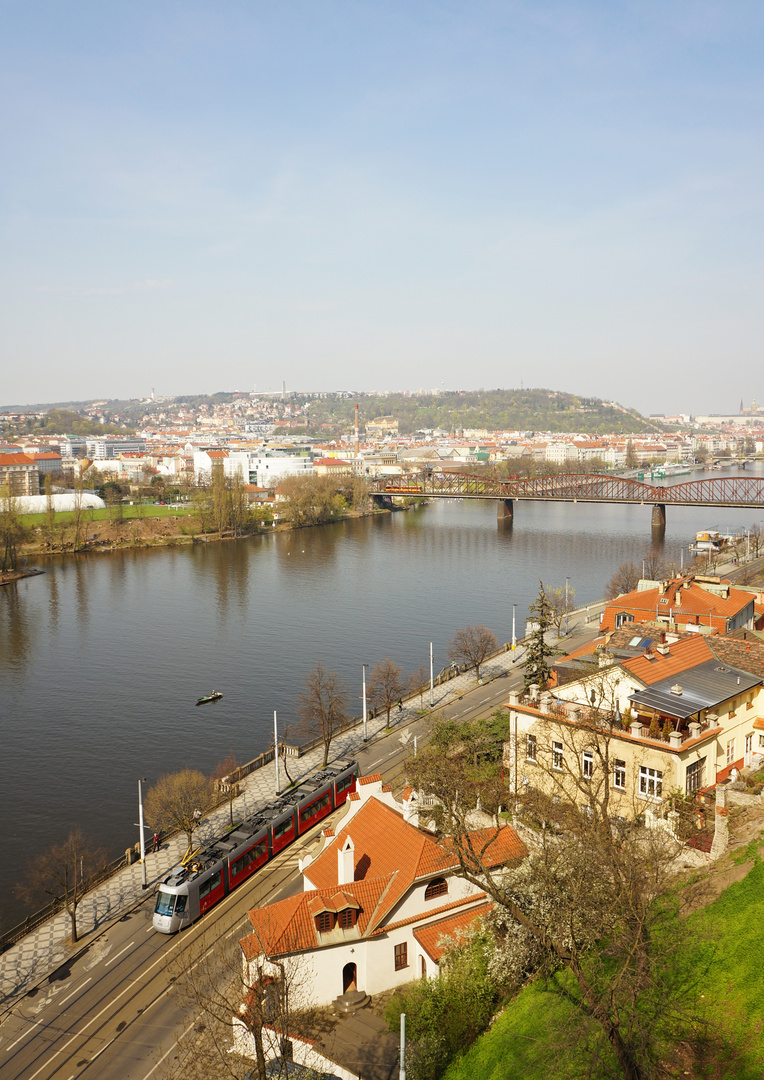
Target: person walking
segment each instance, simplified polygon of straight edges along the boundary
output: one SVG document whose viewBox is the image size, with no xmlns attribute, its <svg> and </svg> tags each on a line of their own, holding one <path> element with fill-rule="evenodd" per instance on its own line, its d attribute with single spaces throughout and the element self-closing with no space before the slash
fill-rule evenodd
<svg viewBox="0 0 764 1080">
<path fill-rule="evenodd" d="M 159 850 L 160 844 L 160 838 L 158 832 L 154 832 L 153 837 L 153 850 L 156 854 Z"/>
</svg>

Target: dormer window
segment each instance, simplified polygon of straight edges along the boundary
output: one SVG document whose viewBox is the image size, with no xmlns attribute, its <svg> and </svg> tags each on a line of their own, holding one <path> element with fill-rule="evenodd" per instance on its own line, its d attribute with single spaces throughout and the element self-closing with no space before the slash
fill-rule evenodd
<svg viewBox="0 0 764 1080">
<path fill-rule="evenodd" d="M 448 885 L 447 880 L 443 877 L 433 879 L 428 884 L 425 891 L 425 901 L 444 895 L 448 893 Z"/>
<path fill-rule="evenodd" d="M 355 909 L 350 907 L 341 910 L 338 914 L 338 924 L 341 929 L 346 930 L 352 929 L 355 926 L 357 913 Z"/>
<path fill-rule="evenodd" d="M 324 910 L 314 917 L 317 931 L 323 934 L 330 933 L 334 927 L 335 913 L 330 911 Z"/>
</svg>

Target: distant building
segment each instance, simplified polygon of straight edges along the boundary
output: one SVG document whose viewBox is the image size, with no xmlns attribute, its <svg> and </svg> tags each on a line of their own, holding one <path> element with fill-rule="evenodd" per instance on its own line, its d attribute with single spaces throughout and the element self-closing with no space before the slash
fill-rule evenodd
<svg viewBox="0 0 764 1080">
<path fill-rule="evenodd" d="M 0 488 L 7 488 L 12 496 L 33 496 L 39 494 L 39 472 L 37 464 L 32 456 L 21 453 L 0 455 Z"/>
<path fill-rule="evenodd" d="M 392 416 L 378 417 L 367 423 L 365 430 L 367 438 L 381 439 L 389 437 L 398 437 L 399 424 L 398 420 Z"/>
</svg>

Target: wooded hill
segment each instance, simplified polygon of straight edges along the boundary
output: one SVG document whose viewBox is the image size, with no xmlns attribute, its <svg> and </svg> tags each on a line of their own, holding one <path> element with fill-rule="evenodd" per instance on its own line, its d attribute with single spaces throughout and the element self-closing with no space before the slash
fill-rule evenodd
<svg viewBox="0 0 764 1080">
<path fill-rule="evenodd" d="M 390 415 L 398 420 L 400 434 L 410 434 L 418 430 L 442 429 L 449 433 L 472 429 L 629 434 L 664 430 L 632 409 L 591 397 L 585 397 L 553 390 L 529 388 L 442 392 L 439 396 L 394 394 L 385 396 L 361 395 L 355 397 L 293 398 L 292 403 L 305 404 L 311 433 L 325 424 L 345 430 L 353 426 L 355 402 L 359 403 L 360 429 L 377 416 Z"/>
</svg>

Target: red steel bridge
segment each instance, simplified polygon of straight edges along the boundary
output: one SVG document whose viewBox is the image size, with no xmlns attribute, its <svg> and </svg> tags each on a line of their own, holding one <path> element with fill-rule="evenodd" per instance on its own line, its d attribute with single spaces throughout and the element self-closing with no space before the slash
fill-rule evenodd
<svg viewBox="0 0 764 1080">
<path fill-rule="evenodd" d="M 414 473 L 375 479 L 371 484 L 371 493 L 378 501 L 396 496 L 406 497 L 491 499 L 499 502 L 499 517 L 512 518 L 514 499 L 563 502 L 651 504 L 653 508 L 652 524 L 659 527 L 665 526 L 665 509 L 667 505 L 764 509 L 764 477 L 717 477 L 664 486 L 651 485 L 637 480 L 598 474 L 564 474 L 542 477 L 501 480 L 457 472 L 434 472 L 430 474 Z"/>
</svg>

